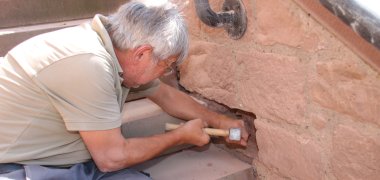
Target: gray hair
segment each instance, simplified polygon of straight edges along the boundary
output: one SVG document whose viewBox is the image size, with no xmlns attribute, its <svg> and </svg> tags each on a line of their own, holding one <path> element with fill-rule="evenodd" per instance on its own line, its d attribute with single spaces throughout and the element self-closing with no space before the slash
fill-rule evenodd
<svg viewBox="0 0 380 180">
<path fill-rule="evenodd" d="M 110 35 L 114 45 L 121 50 L 133 49 L 145 44 L 150 44 L 153 48 L 154 60 L 162 60 L 174 55 L 178 56 L 177 63 L 181 63 L 187 56 L 189 44 L 187 27 L 182 16 L 172 3 L 168 2 L 164 4 L 153 6 L 142 2 L 132 1 L 121 6 L 117 12 L 109 16 L 109 23 L 106 28 Z"/>
</svg>

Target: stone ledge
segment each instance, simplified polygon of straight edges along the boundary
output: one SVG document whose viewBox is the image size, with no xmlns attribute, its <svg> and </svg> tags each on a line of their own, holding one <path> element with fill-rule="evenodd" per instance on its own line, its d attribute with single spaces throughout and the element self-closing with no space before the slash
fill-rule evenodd
<svg viewBox="0 0 380 180">
<path fill-rule="evenodd" d="M 0 56 L 3 56 L 10 50 L 15 46 L 24 41 L 34 36 L 44 33 L 64 28 L 73 26 L 78 25 L 85 22 L 91 20 L 89 19 L 80 19 L 82 20 L 64 21 L 66 22 L 53 23 L 38 25 L 29 26 L 25 26 L 14 28 L 10 28 L 0 29 Z"/>
<path fill-rule="evenodd" d="M 123 124 L 121 128 L 123 133 L 126 137 L 143 137 L 150 136 L 158 134 L 161 134 L 165 132 L 165 123 L 174 123 L 176 124 L 184 122 L 184 121 L 169 115 L 165 112 L 157 105 L 148 99 L 144 98 L 145 99 L 141 99 L 129 102 L 124 105 L 123 111 L 122 122 Z"/>
<path fill-rule="evenodd" d="M 171 116 L 165 112 L 157 105 L 148 99 L 144 98 L 145 99 L 141 99 L 128 102 L 124 105 L 123 111 L 122 122 L 123 124 L 121 128 L 122 133 L 125 138 L 144 137 L 165 133 L 165 123 L 173 123 L 178 124 L 184 122 L 184 121 L 177 118 Z M 161 155 L 172 153 L 193 146 L 185 144 L 183 145 L 177 146 L 169 149 L 162 153 Z"/>
<path fill-rule="evenodd" d="M 0 28 L 22 26 L 27 25 L 48 23 L 55 22 L 59 22 L 78 19 L 88 18 L 93 17 L 96 13 L 107 14 L 114 11 L 121 5 L 128 1 L 128 0 L 58 0 L 0 0 L 0 6 L 3 7 L 0 12 Z"/>
<path fill-rule="evenodd" d="M 241 161 L 233 157 L 226 152 L 218 148 L 211 144 L 211 145 L 207 147 L 189 149 L 178 153 L 169 155 L 154 159 L 134 167 L 139 170 L 149 173 L 154 180 L 175 180 L 179 179 L 184 180 L 246 180 L 254 180 L 255 178 L 252 166 Z"/>
</svg>

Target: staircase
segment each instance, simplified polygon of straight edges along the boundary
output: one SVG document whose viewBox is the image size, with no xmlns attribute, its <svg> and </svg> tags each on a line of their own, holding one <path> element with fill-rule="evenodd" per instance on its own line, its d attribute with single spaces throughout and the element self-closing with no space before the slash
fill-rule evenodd
<svg viewBox="0 0 380 180">
<path fill-rule="evenodd" d="M 4 56 L 8 51 L 16 45 L 29 38 L 39 34 L 63 28 L 78 25 L 91 19 L 94 15 L 98 13 L 106 15 L 116 10 L 118 6 L 128 1 L 126 0 L 23 0 L 0 0 L 0 6 L 2 10 L 0 12 L 0 34 L 0 57 Z M 160 157 L 134 167 L 148 173 L 156 180 L 166 180 L 177 179 L 212 180 L 216 179 L 231 180 L 247 180 L 254 179 L 253 169 L 251 165 L 239 160 L 228 153 L 212 144 L 209 146 L 198 148 L 187 145 L 173 148 L 163 153 Z M 164 124 L 167 122 L 178 123 L 182 121 L 168 115 L 159 107 L 147 99 L 139 99 L 127 103 L 124 108 L 125 114 L 123 118 L 124 124 L 122 130 L 126 138 L 131 137 L 136 137 L 147 136 L 155 134 L 164 133 Z"/>
</svg>

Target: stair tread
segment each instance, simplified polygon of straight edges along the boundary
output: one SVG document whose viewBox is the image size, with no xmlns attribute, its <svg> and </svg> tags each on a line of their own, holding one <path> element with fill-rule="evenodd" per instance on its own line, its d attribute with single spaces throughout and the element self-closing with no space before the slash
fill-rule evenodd
<svg viewBox="0 0 380 180">
<path fill-rule="evenodd" d="M 41 24 L 35 25 L 23 26 L 7 28 L 1 28 L 0 31 L 0 35 L 4 35 L 9 34 L 26 32 L 42 30 L 47 29 L 63 28 L 73 26 L 78 25 L 85 22 L 89 21 L 93 18 L 87 18 L 83 19 L 73 20 L 67 21 L 57 22 Z"/>
<path fill-rule="evenodd" d="M 168 155 L 157 158 L 136 166 L 133 168 L 149 173 L 154 180 L 175 180 L 179 179 L 184 180 L 201 180 L 228 179 L 232 180 L 233 179 L 243 180 L 254 179 L 252 166 L 237 159 L 223 150 L 218 148 L 214 145 L 210 144 L 207 148 L 194 148 L 183 150 L 183 151 Z"/>
<path fill-rule="evenodd" d="M 44 33 L 64 28 L 78 25 L 85 22 L 91 20 L 89 19 L 79 19 L 81 20 L 76 20 L 60 22 L 44 24 L 27 26 L 23 26 L 12 28 L 8 28 L 0 29 L 0 56 L 4 56 L 8 51 L 18 44 L 34 36 Z"/>
<path fill-rule="evenodd" d="M 74 0 L 52 0 L 48 1 L 44 0 L 1 0 L 0 5 L 4 7 L 0 13 L 0 28 L 11 27 L 23 26 L 24 25 L 39 24 L 62 21 L 87 18 L 93 17 L 96 13 L 104 14 L 108 14 L 115 11 L 121 5 L 127 2 L 129 0 L 80 0 L 82 1 Z"/>
</svg>

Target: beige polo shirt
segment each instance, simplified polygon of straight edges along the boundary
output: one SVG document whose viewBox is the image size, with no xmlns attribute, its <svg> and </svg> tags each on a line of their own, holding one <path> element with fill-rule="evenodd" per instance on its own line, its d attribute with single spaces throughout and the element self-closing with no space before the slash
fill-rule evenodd
<svg viewBox="0 0 380 180">
<path fill-rule="evenodd" d="M 122 70 L 115 56 L 110 38 L 103 25 L 107 20 L 104 16 L 96 15 L 92 21 L 78 26 L 64 29 L 40 35 L 23 42 L 10 51 L 4 58 L 0 58 L 0 164 L 9 162 L 27 164 L 54 165 L 65 166 L 90 160 L 90 155 L 83 142 L 78 132 L 82 130 L 105 130 L 120 127 L 121 123 L 121 111 L 129 90 L 121 85 L 122 80 L 120 76 Z M 159 83 L 155 82 L 140 91 L 146 95 L 157 89 Z"/>
</svg>

